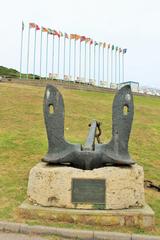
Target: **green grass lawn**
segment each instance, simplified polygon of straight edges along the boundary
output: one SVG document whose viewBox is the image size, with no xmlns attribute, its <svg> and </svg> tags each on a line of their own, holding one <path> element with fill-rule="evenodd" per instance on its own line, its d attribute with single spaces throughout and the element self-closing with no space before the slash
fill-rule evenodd
<svg viewBox="0 0 160 240">
<path fill-rule="evenodd" d="M 26 194 L 29 170 L 44 156 L 47 150 L 47 142 L 42 109 L 44 91 L 44 87 L 36 87 L 12 83 L 1 83 L 0 86 L 0 220 L 22 221 L 21 219 L 17 219 L 16 210 L 19 205 L 26 199 Z M 135 113 L 132 131 L 130 139 L 129 148 L 132 158 L 144 167 L 145 174 L 145 178 L 152 181 L 156 184 L 160 184 L 160 98 L 148 96 L 134 96 L 135 109 Z M 112 101 L 115 94 L 109 93 L 100 93 L 65 89 L 61 88 L 65 103 L 65 136 L 68 141 L 84 143 L 88 130 L 88 124 L 93 119 L 101 121 L 103 130 L 102 135 L 102 140 L 108 142 L 111 136 L 111 125 Z M 154 209 L 156 216 L 156 228 L 151 231 L 145 231 L 145 233 L 160 235 L 160 193 L 152 190 L 146 190 L 146 202 Z M 120 231 L 143 232 L 143 230 L 121 228 Z M 59 224 L 63 226 L 69 226 L 65 224 Z M 42 224 L 53 224 L 40 222 Z M 110 228 L 109 230 L 119 230 Z M 78 227 L 72 225 L 69 227 Z M 84 228 L 86 226 L 77 226 Z"/>
</svg>

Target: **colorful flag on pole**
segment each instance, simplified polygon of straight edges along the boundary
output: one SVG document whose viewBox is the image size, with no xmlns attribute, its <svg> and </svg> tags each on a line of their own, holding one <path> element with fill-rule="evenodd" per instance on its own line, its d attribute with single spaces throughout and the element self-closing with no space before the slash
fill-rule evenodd
<svg viewBox="0 0 160 240">
<path fill-rule="evenodd" d="M 55 30 L 53 30 L 53 35 L 55 35 L 59 37 L 60 39 L 60 34 Z"/>
<path fill-rule="evenodd" d="M 80 39 L 81 36 L 76 34 L 70 34 L 70 39 L 75 39 L 76 40 Z"/>
<path fill-rule="evenodd" d="M 24 22 L 22 20 L 22 31 L 24 31 Z"/>
<path fill-rule="evenodd" d="M 123 49 L 123 53 L 124 55 L 127 51 L 127 49 Z"/>
<path fill-rule="evenodd" d="M 86 38 L 85 41 L 85 43 L 88 43 L 91 39 L 90 38 Z"/>
<path fill-rule="evenodd" d="M 67 33 L 64 33 L 65 38 L 67 38 L 68 40 L 69 37 Z"/>
<path fill-rule="evenodd" d="M 54 34 L 54 31 L 52 29 L 48 28 L 48 34 L 54 35 L 52 34 Z"/>
<path fill-rule="evenodd" d="M 36 26 L 36 24 L 34 23 L 29 23 L 29 28 L 35 28 Z"/>
<path fill-rule="evenodd" d="M 75 39 L 75 34 L 70 34 L 70 39 Z"/>
<path fill-rule="evenodd" d="M 62 32 L 60 30 L 59 33 L 60 37 L 63 37 L 64 36 Z"/>
<path fill-rule="evenodd" d="M 44 27 L 41 27 L 41 31 L 44 32 L 48 32 L 48 29 Z"/>
<path fill-rule="evenodd" d="M 106 48 L 106 43 L 104 41 L 103 46 L 103 48 Z"/>
<path fill-rule="evenodd" d="M 40 30 L 40 28 L 36 23 L 36 30 Z"/>
<path fill-rule="evenodd" d="M 117 52 L 119 48 L 118 47 L 117 45 L 115 49 L 116 51 Z"/>
<path fill-rule="evenodd" d="M 81 36 L 80 38 L 80 42 L 82 42 L 86 40 L 86 37 L 85 36 Z"/>
<path fill-rule="evenodd" d="M 91 39 L 90 41 L 90 45 L 92 45 L 93 44 L 93 40 Z"/>
<path fill-rule="evenodd" d="M 76 34 L 75 35 L 75 40 L 79 40 L 81 36 Z"/>
<path fill-rule="evenodd" d="M 94 41 L 94 45 L 97 46 L 98 44 L 98 42 Z"/>
<path fill-rule="evenodd" d="M 111 46 L 111 45 L 109 43 L 107 46 L 109 50 Z"/>
<path fill-rule="evenodd" d="M 112 50 L 114 50 L 114 45 L 112 45 Z"/>
</svg>

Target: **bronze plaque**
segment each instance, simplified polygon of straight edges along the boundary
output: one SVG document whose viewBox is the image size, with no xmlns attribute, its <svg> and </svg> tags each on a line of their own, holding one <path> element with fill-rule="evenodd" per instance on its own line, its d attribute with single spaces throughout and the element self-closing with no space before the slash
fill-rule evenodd
<svg viewBox="0 0 160 240">
<path fill-rule="evenodd" d="M 104 179 L 72 179 L 72 203 L 82 203 L 101 204 L 105 205 L 105 194 L 106 190 L 105 181 Z"/>
</svg>

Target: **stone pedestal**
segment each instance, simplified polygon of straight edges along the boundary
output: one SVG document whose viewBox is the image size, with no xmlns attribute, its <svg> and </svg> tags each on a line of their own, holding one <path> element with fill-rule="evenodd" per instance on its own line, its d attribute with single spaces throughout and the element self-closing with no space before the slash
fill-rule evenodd
<svg viewBox="0 0 160 240">
<path fill-rule="evenodd" d="M 140 208 L 144 206 L 145 202 L 144 197 L 144 177 L 143 168 L 136 164 L 129 167 L 107 167 L 91 170 L 83 170 L 70 167 L 60 166 L 50 166 L 45 163 L 41 162 L 31 169 L 29 177 L 28 188 L 27 194 L 30 202 L 43 206 L 63 208 L 86 209 L 115 209 Z M 73 180 L 77 179 L 76 180 L 83 179 L 88 185 L 87 180 L 91 180 L 90 181 L 92 185 L 92 180 L 102 180 L 102 183 L 104 183 L 104 187 L 102 190 L 102 196 L 104 192 L 104 200 L 103 204 L 96 202 L 92 201 L 88 202 L 84 201 L 80 202 L 73 202 Z M 83 194 L 83 188 L 82 190 L 82 196 Z M 92 197 L 94 197 L 94 193 Z M 94 184 L 93 187 L 94 190 Z"/>
</svg>

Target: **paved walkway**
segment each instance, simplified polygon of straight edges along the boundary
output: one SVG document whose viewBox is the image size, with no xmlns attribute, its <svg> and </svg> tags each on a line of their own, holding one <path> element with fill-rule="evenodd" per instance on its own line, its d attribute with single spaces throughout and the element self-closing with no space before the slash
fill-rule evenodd
<svg viewBox="0 0 160 240">
<path fill-rule="evenodd" d="M 44 240 L 48 238 L 32 235 L 35 234 L 43 235 L 47 235 L 54 236 L 50 239 L 56 240 L 60 240 L 69 238 L 74 239 L 93 240 L 160 240 L 160 236 L 158 237 L 143 235 L 125 233 L 111 232 L 101 231 L 87 230 L 73 229 L 61 228 L 33 225 L 31 226 L 27 224 L 8 222 L 1 222 L 0 220 L 0 240 Z M 55 235 L 60 237 L 54 237 Z M 24 234 L 28 234 L 29 235 L 24 235 Z M 13 233 L 8 233 L 11 232 Z"/>
</svg>

